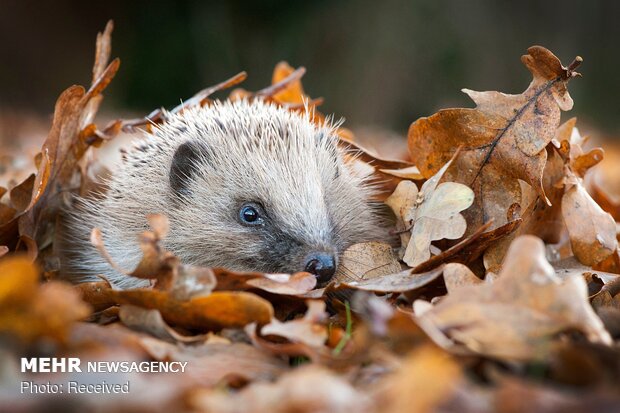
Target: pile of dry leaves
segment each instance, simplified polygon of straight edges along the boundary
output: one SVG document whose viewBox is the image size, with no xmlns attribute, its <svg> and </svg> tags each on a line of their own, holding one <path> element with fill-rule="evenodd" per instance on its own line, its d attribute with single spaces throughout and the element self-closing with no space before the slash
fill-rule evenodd
<svg viewBox="0 0 620 413">
<path fill-rule="evenodd" d="M 112 24 L 98 38 L 91 87 L 71 86 L 57 100 L 51 129 L 36 159 L 36 172 L 9 189 L 0 187 L 0 385 L 0 404 L 14 411 L 60 408 L 69 410 L 256 412 L 617 412 L 620 408 L 620 266 L 616 220 L 620 218 L 620 187 L 617 173 L 585 174 L 603 159 L 602 148 L 587 150 L 572 118 L 560 126 L 560 114 L 573 106 L 567 87 L 582 59 L 578 58 L 566 68 L 548 49 L 534 45 L 521 59 L 534 78 L 527 89 L 519 95 L 463 90 L 477 103 L 475 108 L 446 109 L 412 123 L 408 135 L 410 160 L 384 160 L 357 145 L 351 131 L 340 128 L 341 143 L 355 155 L 352 161 L 382 185 L 382 200 L 396 215 L 394 233 L 400 235 L 401 249 L 380 243 L 356 244 L 345 252 L 335 281 L 319 291 L 311 274 L 235 273 L 222 268 L 187 267 L 158 243 L 166 236 L 168 221 L 163 215 L 150 216 L 151 231 L 139 235 L 145 258 L 128 276 L 152 280 L 152 289 L 114 290 L 106 280 L 74 286 L 60 281 L 56 245 L 58 215 L 72 193 L 86 194 L 100 187 L 97 177 L 107 174 L 91 154 L 122 132 L 132 132 L 166 121 L 167 111 L 157 110 L 142 119 L 116 120 L 101 129 L 94 121 L 105 90 L 120 67 L 118 58 L 109 63 Z M 24 357 L 78 357 L 82 360 L 188 361 L 185 374 L 110 373 L 103 378 L 110 383 L 131 382 L 129 395 L 51 395 L 35 397 L 18 394 L 21 381 L 101 380 L 86 373 L 19 374 L 19 358 Z M 294 111 L 317 107 L 322 101 L 305 96 L 300 80 L 305 72 L 282 63 L 275 68 L 272 85 L 258 92 L 234 89 L 227 99 L 267 99 Z M 244 72 L 193 96 L 171 112 L 211 103 L 212 94 L 239 84 L 247 76 Z M 93 230 L 92 242 L 106 255 L 98 230 Z M 314 109 L 314 122 L 323 123 L 325 118 Z"/>
</svg>

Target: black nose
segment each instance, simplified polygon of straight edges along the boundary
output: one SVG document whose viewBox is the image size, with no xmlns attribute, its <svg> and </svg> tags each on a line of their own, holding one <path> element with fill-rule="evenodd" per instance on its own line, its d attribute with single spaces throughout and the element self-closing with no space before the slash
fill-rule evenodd
<svg viewBox="0 0 620 413">
<path fill-rule="evenodd" d="M 336 266 L 334 256 L 328 253 L 314 253 L 309 255 L 306 259 L 305 271 L 306 271 L 315 275 L 319 284 L 324 284 L 331 280 L 336 270 Z"/>
</svg>

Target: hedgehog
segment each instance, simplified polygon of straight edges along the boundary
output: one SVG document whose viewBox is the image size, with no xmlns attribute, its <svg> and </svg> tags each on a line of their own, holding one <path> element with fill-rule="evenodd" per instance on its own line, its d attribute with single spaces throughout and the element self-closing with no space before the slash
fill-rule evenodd
<svg viewBox="0 0 620 413">
<path fill-rule="evenodd" d="M 77 199 L 65 219 L 65 232 L 62 246 L 61 271 L 75 282 L 91 281 L 102 275 L 118 288 L 144 287 L 145 281 L 117 272 L 89 242 L 92 228 L 100 228 L 105 247 L 118 267 L 132 270 L 142 258 L 137 235 L 148 229 L 147 214 L 164 214 L 169 218 L 170 229 L 162 244 L 185 264 L 212 267 L 225 267 L 231 270 L 276 273 L 310 272 L 316 276 L 318 285 L 325 285 L 335 275 L 341 253 L 352 244 L 382 239 L 384 226 L 379 207 L 373 200 L 374 189 L 369 179 L 356 173 L 352 157 L 338 143 L 335 124 L 327 121 L 319 125 L 312 121 L 312 111 L 291 111 L 272 103 L 256 99 L 216 102 L 208 106 L 187 109 L 179 114 L 167 113 L 167 122 L 154 128 L 125 152 L 122 159 L 105 183 L 107 191 L 98 197 Z"/>
</svg>

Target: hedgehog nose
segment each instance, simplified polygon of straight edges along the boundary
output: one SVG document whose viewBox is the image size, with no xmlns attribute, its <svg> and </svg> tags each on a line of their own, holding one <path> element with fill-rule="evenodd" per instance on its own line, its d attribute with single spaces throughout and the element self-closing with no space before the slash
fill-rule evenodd
<svg viewBox="0 0 620 413">
<path fill-rule="evenodd" d="M 309 255 L 306 259 L 305 271 L 313 274 L 316 276 L 318 284 L 324 284 L 331 280 L 336 270 L 335 258 L 332 254 L 326 253 L 314 253 Z"/>
</svg>

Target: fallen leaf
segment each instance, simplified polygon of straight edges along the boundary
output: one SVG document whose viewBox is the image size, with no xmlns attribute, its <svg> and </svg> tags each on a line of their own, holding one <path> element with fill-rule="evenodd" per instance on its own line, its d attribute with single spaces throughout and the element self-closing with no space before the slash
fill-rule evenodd
<svg viewBox="0 0 620 413">
<path fill-rule="evenodd" d="M 406 357 L 399 369 L 391 376 L 381 383 L 377 401 L 376 411 L 396 413 L 405 412 L 428 413 L 439 411 L 440 406 L 448 400 L 456 390 L 462 377 L 461 367 L 449 355 L 437 348 L 428 345 L 414 351 Z"/>
<path fill-rule="evenodd" d="M 468 264 L 476 260 L 487 248 L 491 248 L 503 238 L 512 234 L 522 223 L 522 219 L 515 219 L 500 227 L 494 229 L 490 231 L 485 231 L 490 227 L 492 223 L 487 223 L 461 241 L 444 251 L 432 257 L 426 261 L 413 268 L 413 273 L 418 273 L 426 271 L 446 262 L 456 262 Z"/>
<path fill-rule="evenodd" d="M 206 390 L 198 391 L 191 396 L 190 404 L 195 410 L 225 413 L 233 413 L 244 411 L 283 413 L 289 412 L 304 413 L 318 412 L 345 413 L 352 412 L 367 413 L 371 411 L 371 400 L 365 393 L 357 390 L 342 378 L 323 367 L 310 365 L 297 368 L 283 375 L 274 383 L 257 383 L 234 394 L 227 392 L 215 390 Z"/>
<path fill-rule="evenodd" d="M 467 226 L 465 218 L 459 213 L 473 204 L 474 194 L 472 190 L 466 186 L 455 182 L 445 182 L 438 184 L 446 170 L 451 166 L 454 156 L 432 177 L 427 180 L 419 192 L 415 183 L 408 181 L 403 181 L 399 183 L 394 193 L 386 200 L 386 204 L 394 211 L 398 221 L 398 226 L 402 228 L 401 241 L 404 248 L 403 261 L 412 268 L 431 258 L 430 247 L 432 241 L 443 239 L 457 239 L 465 233 Z M 411 236 L 406 232 L 411 227 Z"/>
<path fill-rule="evenodd" d="M 300 104 L 304 104 L 304 102 L 308 102 L 310 99 L 304 92 L 300 79 L 297 79 L 288 83 L 285 88 L 272 95 L 272 99 L 280 103 Z M 289 76 L 294 73 L 295 69 L 290 66 L 287 62 L 282 61 L 277 64 L 274 70 L 272 78 L 272 84 L 277 84 L 285 79 Z"/>
<path fill-rule="evenodd" d="M 35 175 L 31 174 L 28 178 L 18 185 L 12 188 L 9 193 L 10 195 L 11 206 L 20 212 L 24 211 L 30 203 L 31 198 L 33 190 L 35 179 Z"/>
<path fill-rule="evenodd" d="M 612 214 L 616 221 L 620 221 L 620 151 L 617 146 L 609 144 L 605 148 L 605 158 L 602 162 L 599 167 L 593 169 L 590 183 L 592 184 L 591 191 L 593 199 L 606 211 Z"/>
<path fill-rule="evenodd" d="M 104 281 L 89 282 L 77 284 L 74 288 L 80 293 L 82 300 L 91 306 L 95 312 L 101 311 L 115 305 L 115 301 L 110 296 L 109 292 L 112 288 L 109 282 L 104 280 Z"/>
<path fill-rule="evenodd" d="M 574 177 L 566 186 L 566 190 L 562 200 L 562 212 L 569 234 L 572 250 L 578 260 L 584 264 L 592 266 L 604 260 L 618 249 L 618 243 L 616 237 L 616 225 L 612 216 L 598 205 L 587 192 L 578 178 Z"/>
<path fill-rule="evenodd" d="M 542 182 L 547 198 L 551 205 L 537 195 L 530 185 L 520 181 L 521 195 L 521 204 L 514 204 L 514 213 L 510 208 L 507 214 L 508 220 L 521 219 L 521 224 L 517 229 L 503 239 L 493 244 L 485 251 L 483 260 L 487 271 L 500 272 L 503 260 L 508 248 L 515 238 L 521 235 L 534 235 L 546 242 L 557 243 L 565 229 L 561 213 L 561 200 L 564 193 L 563 181 L 565 174 L 565 163 L 555 150 L 549 145 L 547 149 L 547 161 L 544 168 Z"/>
<path fill-rule="evenodd" d="M 180 300 L 163 291 L 144 289 L 137 289 L 133 290 L 110 290 L 111 297 L 119 304 L 129 304 L 139 306 L 148 309 L 156 309 L 160 311 L 165 321 L 172 326 L 202 332 L 218 330 L 229 327 L 242 327 L 253 322 L 260 324 L 266 324 L 270 322 L 273 316 L 273 308 L 268 301 L 253 294 L 245 292 L 214 292 L 207 296 L 200 296 L 185 300 Z"/>
<path fill-rule="evenodd" d="M 90 145 L 80 141 L 81 132 L 90 122 L 97 111 L 102 98 L 101 93 L 114 77 L 121 63 L 117 58 L 108 64 L 109 56 L 109 43 L 113 25 L 109 23 L 103 33 L 98 36 L 97 45 L 98 51 L 93 70 L 93 82 L 88 90 L 81 86 L 74 85 L 65 90 L 57 100 L 52 121 L 52 126 L 37 158 L 37 173 L 16 187 L 10 198 L 22 209 L 8 222 L 0 222 L 0 243 L 12 248 L 16 245 L 19 237 L 24 236 L 35 241 L 38 245 L 54 237 L 48 233 L 54 230 L 54 223 L 61 207 L 57 195 L 69 190 L 73 184 L 72 179 L 78 169 L 78 163 Z M 24 193 L 30 188 L 30 196 Z"/>
<path fill-rule="evenodd" d="M 343 252 L 334 279 L 339 282 L 361 281 L 396 273 L 401 271 L 401 266 L 390 245 L 379 242 L 366 242 L 352 245 Z"/>
<path fill-rule="evenodd" d="M 378 292 L 404 292 L 414 290 L 430 283 L 438 278 L 442 274 L 443 266 L 439 266 L 423 273 L 413 273 L 412 269 L 405 270 L 400 272 L 360 281 L 350 281 L 343 284 L 344 286 L 355 289 Z"/>
<path fill-rule="evenodd" d="M 444 109 L 427 118 L 422 118 L 413 123 L 409 130 L 409 147 L 412 160 L 426 178 L 430 178 L 450 159 L 460 146 L 462 153 L 446 173 L 447 180 L 466 184 L 474 190 L 476 202 L 465 215 L 470 229 L 492 220 L 495 227 L 508 223 L 507 212 L 513 204 L 521 204 L 521 189 L 517 179 L 527 182 L 543 200 L 547 199 L 542 182 L 543 172 L 547 158 L 546 147 L 554 137 L 560 118 L 560 110 L 571 110 L 573 102 L 567 91 L 567 82 L 579 74 L 573 70 L 582 62 L 579 57 L 567 68 L 563 67 L 557 57 L 543 47 L 533 46 L 528 49 L 528 54 L 522 57 L 522 61 L 532 74 L 533 79 L 526 91 L 518 95 L 510 95 L 497 92 L 477 92 L 464 89 L 477 105 L 476 109 Z"/>
<path fill-rule="evenodd" d="M 401 175 L 410 175 L 412 180 L 419 175 L 414 172 L 418 169 L 409 162 L 393 159 L 385 158 L 353 141 L 341 138 L 340 145 L 346 152 L 346 157 L 347 161 L 358 175 L 370 179 L 376 190 L 374 196 L 377 201 L 384 201 L 392 194 L 399 183 L 406 178 Z M 339 128 L 339 134 L 342 129 L 343 128 Z"/>
<path fill-rule="evenodd" d="M 303 318 L 282 322 L 274 318 L 270 323 L 261 328 L 261 333 L 263 336 L 272 335 L 283 337 L 293 342 L 303 343 L 309 346 L 318 347 L 324 346 L 328 336 L 325 324 L 327 317 L 325 310 L 325 301 L 309 300 L 307 302 L 308 309 Z"/>
<path fill-rule="evenodd" d="M 207 339 L 207 334 L 188 336 L 180 334 L 172 328 L 166 323 L 158 310 L 152 309 L 146 309 L 131 305 L 124 305 L 120 307 L 119 317 L 123 324 L 132 329 L 138 331 L 146 332 L 155 337 L 164 340 L 176 342 L 190 343 L 199 342 L 203 342 Z"/>
<path fill-rule="evenodd" d="M 187 362 L 185 373 L 183 374 L 184 380 L 195 381 L 203 386 L 212 386 L 242 379 L 250 382 L 272 380 L 286 372 L 286 365 L 283 361 L 245 343 L 234 343 L 208 342 L 197 345 L 170 344 L 150 337 L 142 337 L 139 344 L 157 360 Z"/>
<path fill-rule="evenodd" d="M 477 285 L 484 282 L 479 278 L 465 265 L 457 263 L 451 263 L 445 265 L 443 272 L 443 278 L 449 295 L 458 289 L 466 286 Z"/>
<path fill-rule="evenodd" d="M 60 282 L 50 282 L 39 286 L 39 269 L 26 257 L 17 255 L 0 260 L 0 329 L 3 333 L 21 340 L 26 343 L 31 343 L 39 339 L 48 338 L 63 342 L 67 339 L 72 323 L 88 316 L 90 309 L 80 299 L 78 293 L 73 290 L 71 286 Z"/>
<path fill-rule="evenodd" d="M 313 290 L 317 281 L 315 275 L 305 272 L 300 272 L 292 275 L 286 274 L 270 274 L 266 273 L 254 278 L 250 278 L 245 282 L 248 286 L 257 288 L 274 294 L 295 295 L 303 295 Z"/>
<path fill-rule="evenodd" d="M 541 240 L 532 236 L 521 236 L 514 241 L 509 250 L 502 271 L 494 282 L 457 288 L 420 317 L 426 330 L 428 322 L 439 331 L 475 352 L 504 359 L 544 359 L 549 343 L 558 332 L 573 328 L 584 332 L 590 340 L 610 344 L 610 337 L 588 303 L 586 283 L 581 276 L 565 276 L 560 280 L 545 258 L 545 249 Z"/>
<path fill-rule="evenodd" d="M 379 169 L 380 172 L 390 175 L 409 180 L 420 180 L 424 179 L 424 177 L 416 166 L 412 166 L 399 169 Z"/>
</svg>

